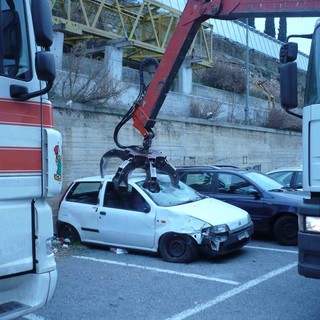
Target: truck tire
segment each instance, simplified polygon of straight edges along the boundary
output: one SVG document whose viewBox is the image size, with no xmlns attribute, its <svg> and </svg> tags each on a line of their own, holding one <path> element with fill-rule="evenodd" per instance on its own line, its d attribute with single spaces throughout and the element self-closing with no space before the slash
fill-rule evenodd
<svg viewBox="0 0 320 320">
<path fill-rule="evenodd" d="M 177 263 L 187 263 L 195 260 L 198 254 L 198 250 L 197 245 L 194 239 L 187 235 L 170 233 L 161 237 L 159 244 L 159 251 L 161 256 L 165 261 Z"/>
<path fill-rule="evenodd" d="M 275 222 L 273 226 L 273 233 L 275 238 L 280 244 L 285 245 L 297 245 L 298 233 L 298 221 L 297 217 L 293 214 L 291 215 L 287 215 L 279 217 Z"/>
</svg>

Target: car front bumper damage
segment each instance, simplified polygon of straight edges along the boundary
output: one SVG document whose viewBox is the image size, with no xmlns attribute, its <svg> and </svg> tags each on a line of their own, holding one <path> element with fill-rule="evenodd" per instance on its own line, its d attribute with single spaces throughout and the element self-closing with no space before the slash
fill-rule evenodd
<svg viewBox="0 0 320 320">
<path fill-rule="evenodd" d="M 204 235 L 203 233 L 203 238 L 202 242 L 200 246 L 200 250 L 204 253 L 213 256 L 221 255 L 226 254 L 241 248 L 249 242 L 253 233 L 254 227 L 252 221 L 247 224 L 238 228 L 233 230 L 221 233 L 210 232 Z"/>
</svg>

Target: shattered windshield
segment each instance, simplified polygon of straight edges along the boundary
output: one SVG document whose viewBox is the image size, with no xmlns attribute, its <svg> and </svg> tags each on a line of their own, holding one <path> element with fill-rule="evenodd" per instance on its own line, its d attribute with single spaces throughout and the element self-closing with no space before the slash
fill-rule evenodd
<svg viewBox="0 0 320 320">
<path fill-rule="evenodd" d="M 172 186 L 169 176 L 163 175 L 157 177 L 157 180 L 159 184 L 160 190 L 161 191 L 153 193 L 146 188 L 141 187 L 145 181 L 136 182 L 139 186 L 157 205 L 166 207 L 171 206 L 179 205 L 200 200 L 206 197 L 201 195 L 194 190 L 183 183 L 179 181 L 179 189 Z"/>
</svg>

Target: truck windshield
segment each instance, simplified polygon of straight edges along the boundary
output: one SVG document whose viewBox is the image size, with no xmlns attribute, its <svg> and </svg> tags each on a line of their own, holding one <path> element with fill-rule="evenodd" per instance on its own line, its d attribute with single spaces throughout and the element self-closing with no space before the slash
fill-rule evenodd
<svg viewBox="0 0 320 320">
<path fill-rule="evenodd" d="M 12 0 L 0 0 L 1 16 L 0 53 L 0 74 L 6 76 L 23 80 L 31 80 L 31 67 L 29 49 L 28 43 L 29 44 L 26 21 L 24 3 L 22 0 L 17 0 L 13 2 Z"/>
<path fill-rule="evenodd" d="M 320 44 L 320 24 L 315 30 L 312 41 L 312 43 L 310 52 L 308 70 L 307 75 L 306 86 L 305 105 L 308 106 L 314 104 L 319 104 L 320 102 Z"/>
</svg>

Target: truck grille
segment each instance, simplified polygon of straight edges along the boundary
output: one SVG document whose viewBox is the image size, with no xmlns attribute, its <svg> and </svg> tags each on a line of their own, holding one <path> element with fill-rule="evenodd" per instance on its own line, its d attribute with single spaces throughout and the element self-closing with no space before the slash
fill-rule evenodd
<svg viewBox="0 0 320 320">
<path fill-rule="evenodd" d="M 0 315 L 2 316 L 28 308 L 28 306 L 15 301 L 9 301 L 11 302 L 7 302 L 0 305 Z"/>
</svg>

